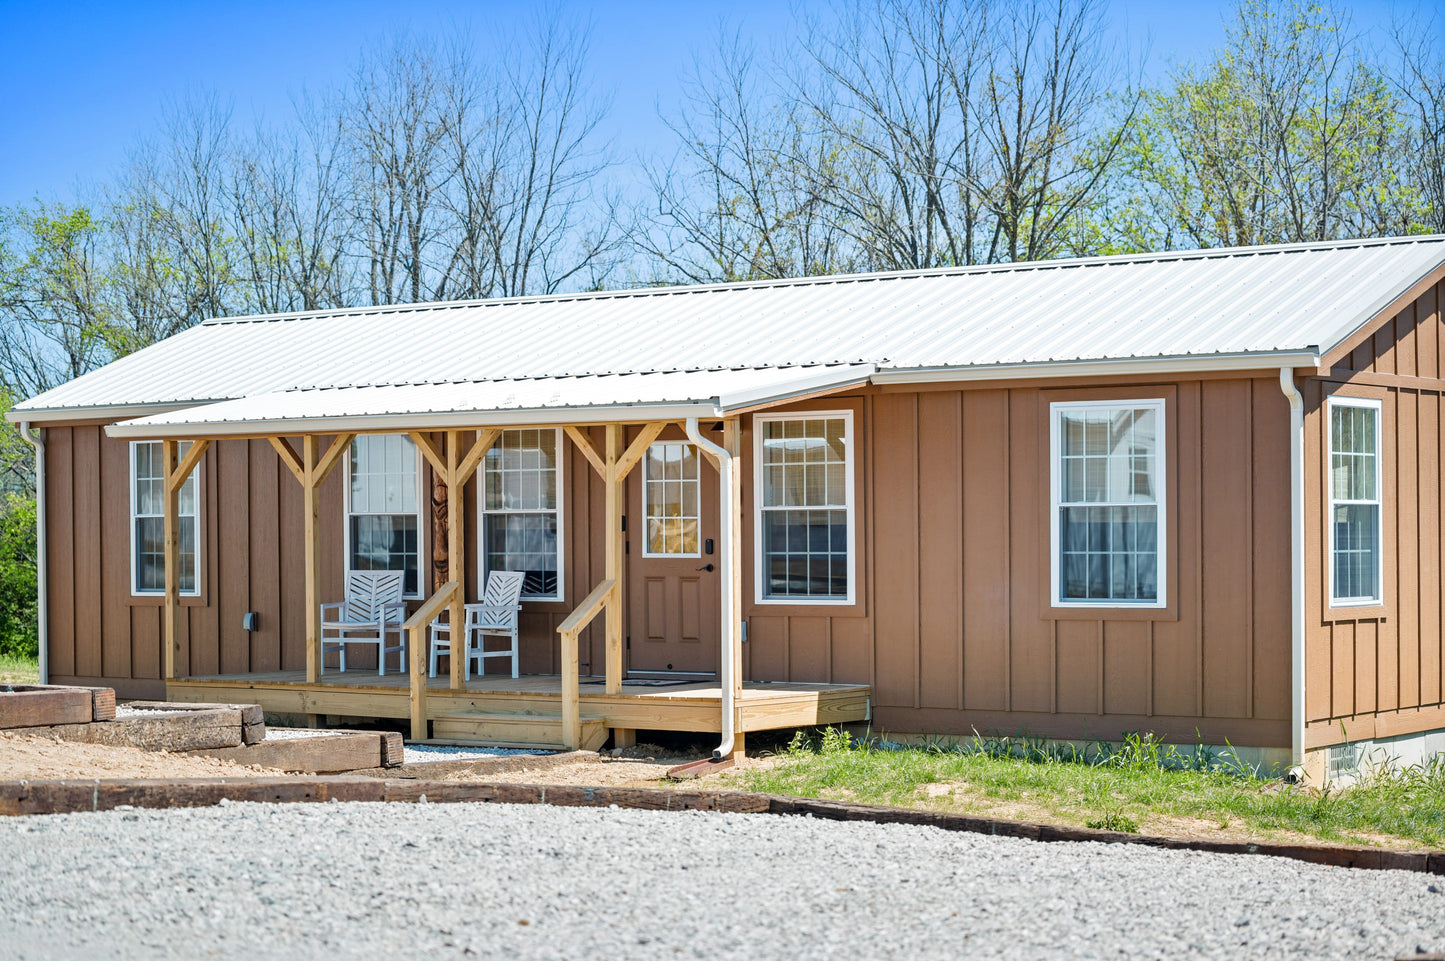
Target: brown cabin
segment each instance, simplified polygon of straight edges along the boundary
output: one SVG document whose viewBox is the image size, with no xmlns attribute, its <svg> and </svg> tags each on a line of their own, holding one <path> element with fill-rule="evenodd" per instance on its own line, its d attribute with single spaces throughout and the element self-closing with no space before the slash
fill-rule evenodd
<svg viewBox="0 0 1445 961">
<path fill-rule="evenodd" d="M 1173 744 L 1230 745 L 1263 761 L 1347 767 L 1365 744 L 1407 757 L 1445 749 L 1445 648 L 1440 465 L 1445 401 L 1445 237 L 1420 237 L 215 319 L 18 405 L 10 414 L 37 446 L 43 495 L 42 664 L 50 682 L 112 685 L 122 696 L 255 702 L 274 712 L 410 719 L 413 736 L 495 743 L 626 744 L 638 729 L 717 732 L 721 751 L 738 751 L 747 732 L 824 723 L 864 723 L 880 734 L 1106 740 L 1148 731 Z M 350 654 L 345 673 L 322 647 L 319 603 L 342 599 L 348 570 L 405 572 L 407 657 Z M 429 677 L 429 624 L 459 621 L 493 569 L 524 572 L 517 679 L 502 658 L 467 678 L 459 656 Z"/>
</svg>

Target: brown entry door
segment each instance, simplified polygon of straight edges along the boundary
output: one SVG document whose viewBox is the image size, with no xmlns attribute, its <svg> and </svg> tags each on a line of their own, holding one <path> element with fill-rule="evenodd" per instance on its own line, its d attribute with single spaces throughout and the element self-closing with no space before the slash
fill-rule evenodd
<svg viewBox="0 0 1445 961">
<path fill-rule="evenodd" d="M 632 474 L 628 492 L 628 593 L 629 673 L 638 674 L 661 672 L 716 673 L 718 662 L 720 579 L 717 568 L 718 478 L 715 468 L 686 440 L 670 431 L 665 439 L 654 443 Z"/>
</svg>

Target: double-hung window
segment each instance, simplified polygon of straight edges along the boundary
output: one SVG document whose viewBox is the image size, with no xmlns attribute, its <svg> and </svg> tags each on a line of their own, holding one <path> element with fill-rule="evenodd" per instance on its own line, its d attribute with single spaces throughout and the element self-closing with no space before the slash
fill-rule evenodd
<svg viewBox="0 0 1445 961">
<path fill-rule="evenodd" d="M 1329 522 L 1332 606 L 1374 605 L 1383 602 L 1381 567 L 1382 552 L 1380 435 L 1381 431 L 1381 403 L 1376 400 L 1333 396 L 1329 401 Z"/>
<path fill-rule="evenodd" d="M 1054 603 L 1060 606 L 1165 607 L 1164 400 L 1153 400 L 1059 403 L 1051 404 L 1052 584 Z"/>
<path fill-rule="evenodd" d="M 482 553 L 485 571 L 502 570 L 524 573 L 523 596 L 532 599 L 561 599 L 563 587 L 560 575 L 559 457 L 560 439 L 557 429 L 505 430 L 484 458 L 482 493 Z"/>
<path fill-rule="evenodd" d="M 692 444 L 680 442 L 659 442 L 650 446 L 645 459 L 643 503 L 646 526 L 644 556 L 655 557 L 699 557 L 699 461 L 696 449 Z"/>
<path fill-rule="evenodd" d="M 353 439 L 348 454 L 346 547 L 348 571 L 404 571 L 404 592 L 410 596 L 418 596 L 420 589 L 420 468 L 419 451 L 409 437 L 399 434 L 359 435 Z"/>
<path fill-rule="evenodd" d="M 164 593 L 165 589 L 165 539 L 164 520 L 166 485 L 166 472 L 161 441 L 131 442 L 131 492 L 132 594 Z M 198 539 L 199 531 L 198 472 L 193 471 L 179 490 L 179 589 L 182 594 L 195 595 L 199 593 Z M 180 442 L 179 455 L 183 458 L 190 446 L 190 442 Z"/>
<path fill-rule="evenodd" d="M 853 602 L 854 564 L 852 455 L 852 415 L 848 412 L 810 412 L 805 414 L 759 417 L 755 419 L 756 488 L 759 492 L 755 534 L 759 602 L 848 603 Z"/>
</svg>

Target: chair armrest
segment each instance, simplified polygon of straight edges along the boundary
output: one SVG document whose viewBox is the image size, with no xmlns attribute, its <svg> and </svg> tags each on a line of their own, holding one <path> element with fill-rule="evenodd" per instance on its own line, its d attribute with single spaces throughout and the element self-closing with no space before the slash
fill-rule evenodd
<svg viewBox="0 0 1445 961">
<path fill-rule="evenodd" d="M 341 609 L 345 606 L 345 602 L 329 602 L 320 604 L 320 608 L 323 613 L 330 609 Z"/>
<path fill-rule="evenodd" d="M 522 611 L 522 605 L 498 605 L 476 604 L 469 604 L 465 605 L 467 612 L 500 611 Z"/>
</svg>

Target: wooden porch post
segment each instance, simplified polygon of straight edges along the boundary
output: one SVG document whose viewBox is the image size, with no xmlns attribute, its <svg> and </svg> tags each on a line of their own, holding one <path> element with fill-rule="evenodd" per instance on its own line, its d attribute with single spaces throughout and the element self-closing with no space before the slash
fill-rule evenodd
<svg viewBox="0 0 1445 961">
<path fill-rule="evenodd" d="M 447 516 L 448 538 L 448 581 L 462 586 L 465 578 L 463 498 L 463 490 L 466 480 L 461 471 L 460 432 L 455 430 L 446 431 Z M 454 592 L 449 608 L 449 635 L 451 640 L 450 675 L 450 689 L 458 690 L 464 687 L 464 669 L 467 662 L 467 646 L 469 642 L 465 624 L 465 588 Z"/>
<path fill-rule="evenodd" d="M 622 479 L 619 475 L 618 461 L 622 451 L 622 425 L 610 424 L 606 426 L 605 541 L 605 579 L 613 582 L 617 598 L 622 597 L 621 574 L 623 564 L 622 511 Z M 620 694 L 623 669 L 623 630 L 620 604 L 613 602 L 606 605 L 605 691 L 608 695 Z"/>
<path fill-rule="evenodd" d="M 164 679 L 174 679 L 179 645 L 179 487 L 173 488 L 169 482 L 178 465 L 178 441 L 168 439 L 162 441 L 163 470 L 166 480 L 164 496 L 164 624 L 165 641 L 164 662 Z"/>
<path fill-rule="evenodd" d="M 319 591 L 320 569 L 319 522 L 319 487 L 350 447 L 355 434 L 341 434 L 336 437 L 322 456 L 319 451 L 319 437 L 309 434 L 302 437 L 302 455 L 298 458 L 288 441 L 279 436 L 268 436 L 268 440 L 284 464 L 301 485 L 303 492 L 303 508 L 305 556 L 304 579 L 306 614 L 306 666 L 308 683 L 316 683 L 320 677 L 321 657 Z"/>
</svg>

